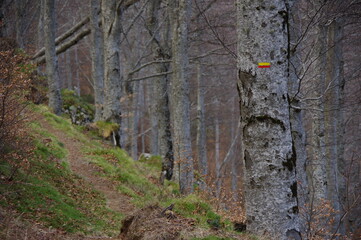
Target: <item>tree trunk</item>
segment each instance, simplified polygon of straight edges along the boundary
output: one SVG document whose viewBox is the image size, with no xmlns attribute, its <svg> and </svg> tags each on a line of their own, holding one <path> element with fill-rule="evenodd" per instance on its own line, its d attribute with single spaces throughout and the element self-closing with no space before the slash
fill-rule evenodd
<svg viewBox="0 0 361 240">
<path fill-rule="evenodd" d="M 66 51 L 65 54 L 66 73 L 66 79 L 67 77 L 66 81 L 67 89 L 71 90 L 73 89 L 72 86 L 72 67 L 70 55 L 70 51 Z"/>
<path fill-rule="evenodd" d="M 219 199 L 220 197 L 222 181 L 220 155 L 220 127 L 218 113 L 219 115 L 219 101 L 216 97 L 215 104 L 215 115 L 214 119 L 215 137 L 214 143 L 215 149 L 215 155 L 216 175 L 216 198 Z"/>
<path fill-rule="evenodd" d="M 173 164 L 174 166 L 173 149 L 170 123 L 169 100 L 168 88 L 169 78 L 167 75 L 157 77 L 153 80 L 154 102 L 154 108 L 153 115 L 157 123 L 158 135 L 158 143 L 159 153 L 162 157 L 162 164 L 161 183 L 164 177 L 169 181 L 173 175 Z M 160 0 L 155 0 L 150 3 L 148 15 L 148 30 L 152 39 L 152 48 L 154 60 L 169 60 L 170 50 L 168 45 L 169 37 L 169 19 L 166 19 L 165 27 L 160 29 L 159 28 L 159 16 Z M 156 73 L 169 72 L 169 63 L 161 63 L 156 65 Z"/>
<path fill-rule="evenodd" d="M 205 95 L 205 89 L 203 75 L 203 69 L 201 64 L 200 59 L 196 62 L 197 80 L 197 131 L 196 142 L 198 162 L 200 174 L 205 178 L 207 177 L 208 171 L 207 151 L 206 146 L 206 137 L 205 114 L 205 105 L 204 101 Z M 198 53 L 201 54 L 201 47 L 198 47 Z M 200 188 L 205 188 L 204 183 Z"/>
<path fill-rule="evenodd" d="M 300 60 L 300 53 L 294 44 L 290 44 L 290 48 L 296 50 L 290 55 L 289 82 L 288 89 L 289 93 L 290 111 L 290 118 L 292 138 L 294 149 L 297 159 L 296 169 L 297 187 L 297 198 L 299 206 L 304 207 L 308 201 L 309 188 L 306 171 L 307 156 L 306 145 L 306 133 L 303 120 L 303 112 L 301 109 L 304 107 L 300 99 L 300 89 L 301 81 L 298 77 L 300 74 L 302 66 L 302 62 Z M 291 43 L 296 43 L 299 38 L 300 40 L 301 24 L 299 23 L 292 20 L 294 19 L 299 19 L 300 15 L 305 14 L 299 11 L 300 7 L 297 3 L 291 9 L 290 31 Z M 300 217 L 300 228 L 301 232 L 305 232 L 306 219 Z"/>
<path fill-rule="evenodd" d="M 91 10 L 90 17 L 92 37 L 92 76 L 94 89 L 95 107 L 95 121 L 98 121 L 102 119 L 103 110 L 104 94 L 103 90 L 104 86 L 104 74 L 103 41 L 101 29 L 99 25 L 99 22 L 100 0 L 91 0 Z"/>
<path fill-rule="evenodd" d="M 25 4 L 24 0 L 17 0 L 15 1 L 16 13 L 16 40 L 19 47 L 20 48 L 24 48 L 23 35 L 25 17 L 24 14 L 25 16 L 26 2 Z"/>
<path fill-rule="evenodd" d="M 149 88 L 147 96 L 150 104 L 149 108 L 150 122 L 151 126 L 150 143 L 150 153 L 153 155 L 159 155 L 159 131 L 158 120 L 155 113 L 156 109 L 156 99 L 153 97 L 157 94 L 156 84 L 152 84 Z"/>
<path fill-rule="evenodd" d="M 140 112 L 140 94 L 141 94 L 139 90 L 140 88 L 140 82 L 137 81 L 133 83 L 133 92 L 134 90 L 133 97 L 133 101 L 132 99 L 133 104 L 132 111 L 133 111 L 131 124 L 130 124 L 132 129 L 131 134 L 131 155 L 134 160 L 138 160 L 138 128 Z"/>
<path fill-rule="evenodd" d="M 238 169 L 238 165 L 239 157 L 238 157 L 234 154 L 235 150 L 232 151 L 231 170 L 231 189 L 234 202 L 235 201 L 239 201 L 238 196 L 239 192 L 238 181 L 239 174 Z M 239 117 L 238 115 L 235 119 L 234 117 L 236 109 L 235 109 L 238 104 L 238 101 L 232 100 L 232 114 L 231 133 L 231 139 L 234 139 L 236 134 L 239 135 L 239 129 L 235 127 L 239 120 L 238 121 Z M 239 150 L 239 148 L 236 149 Z"/>
<path fill-rule="evenodd" d="M 288 10 L 283 0 L 269 0 L 266 5 L 263 0 L 238 0 L 238 23 L 239 57 L 238 61 L 239 75 L 238 87 L 241 101 L 241 118 L 243 134 L 242 146 L 245 170 L 244 184 L 245 188 L 245 202 L 247 221 L 247 230 L 260 235 L 264 234 L 269 235 L 271 239 L 301 239 L 300 235 L 297 198 L 296 155 L 291 135 L 289 106 L 287 85 L 288 81 L 289 42 L 288 35 Z M 271 68 L 257 68 L 258 62 L 271 62 Z"/>
<path fill-rule="evenodd" d="M 58 63 L 57 57 L 55 51 L 55 30 L 56 26 L 55 19 L 55 7 L 54 0 L 44 0 L 44 10 L 43 14 L 44 18 L 45 47 L 46 69 L 47 74 L 49 91 L 48 95 L 49 99 L 49 106 L 54 113 L 59 114 L 61 113 L 62 105 L 59 82 Z"/>
<path fill-rule="evenodd" d="M 121 17 L 120 6 L 118 9 L 116 0 L 101 1 L 102 23 L 104 42 L 104 91 L 106 94 L 104 104 L 103 116 L 102 120 L 114 122 L 121 125 L 121 109 L 120 105 L 121 91 L 121 80 L 120 57 L 120 53 Z M 118 131 L 118 137 L 122 134 Z"/>
<path fill-rule="evenodd" d="M 189 80 L 188 69 L 189 62 L 187 50 L 188 48 L 188 22 L 190 18 L 191 2 L 190 0 L 170 0 L 169 5 L 170 15 L 172 30 L 172 67 L 173 73 L 171 81 L 171 96 L 170 94 L 174 139 L 174 152 L 175 160 L 179 165 L 179 176 L 180 190 L 182 194 L 190 194 L 193 190 L 193 161 L 191 144 L 190 121 L 190 109 L 189 86 Z"/>
<path fill-rule="evenodd" d="M 77 95 L 78 96 L 80 96 L 81 92 L 80 85 L 79 68 L 80 64 L 79 65 L 78 50 L 77 48 L 72 50 L 74 51 L 74 59 L 76 68 L 75 69 L 75 84 L 74 88 L 75 92 Z"/>
<path fill-rule="evenodd" d="M 341 227 L 341 229 L 337 229 L 343 231 L 342 227 L 338 225 L 341 219 L 343 202 L 340 200 L 345 198 L 345 182 L 343 178 L 344 169 L 345 165 L 343 157 L 344 149 L 344 144 L 342 139 L 344 130 L 343 116 L 342 114 L 341 105 L 343 101 L 343 72 L 342 51 L 342 47 L 341 43 L 342 39 L 342 27 L 340 20 L 336 20 L 327 26 L 327 44 L 328 50 L 326 56 L 326 71 L 325 86 L 332 86 L 329 91 L 325 93 L 325 104 L 324 115 L 326 127 L 326 155 L 327 159 L 326 163 L 327 179 L 327 189 L 328 199 L 332 204 L 333 209 L 336 211 L 334 228 Z"/>
</svg>

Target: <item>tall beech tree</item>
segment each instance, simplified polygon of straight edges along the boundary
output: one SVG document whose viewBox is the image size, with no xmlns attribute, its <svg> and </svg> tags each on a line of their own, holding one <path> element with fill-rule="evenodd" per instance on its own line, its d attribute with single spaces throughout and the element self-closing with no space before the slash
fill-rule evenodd
<svg viewBox="0 0 361 240">
<path fill-rule="evenodd" d="M 92 35 L 92 76 L 94 89 L 95 109 L 95 120 L 99 120 L 102 119 L 104 99 L 104 70 L 103 39 L 102 30 L 99 25 L 100 15 L 99 17 L 100 5 L 100 0 L 91 0 L 91 4 L 90 19 Z"/>
<path fill-rule="evenodd" d="M 161 179 L 165 178 L 169 180 L 172 179 L 174 162 L 172 137 L 171 132 L 171 128 L 169 96 L 169 75 L 165 75 L 161 76 L 155 77 L 152 84 L 154 93 L 154 113 L 153 113 L 156 123 L 158 131 L 158 140 L 159 154 L 163 157 L 162 164 L 162 175 L 165 171 L 165 176 L 161 176 Z M 160 8 L 161 0 L 154 0 L 149 3 L 147 29 L 151 37 L 152 51 L 153 59 L 157 62 L 155 68 L 157 73 L 161 73 L 168 72 L 170 67 L 170 62 L 169 62 L 171 47 L 168 45 L 170 33 L 169 16 L 164 19 L 164 27 L 160 28 L 160 20 L 161 12 Z"/>
<path fill-rule="evenodd" d="M 121 79 L 122 75 L 120 65 L 120 48 L 121 26 L 121 14 L 122 6 L 120 6 L 116 0 L 111 0 L 107 1 L 102 1 L 101 4 L 102 24 L 104 43 L 104 91 L 106 94 L 104 101 L 103 120 L 110 121 L 114 123 L 121 124 L 121 106 L 120 102 L 121 94 Z"/>
<path fill-rule="evenodd" d="M 189 86 L 189 60 L 187 51 L 188 49 L 188 23 L 190 18 L 191 2 L 190 0 L 169 0 L 169 6 L 172 31 L 172 66 L 171 93 L 170 97 L 171 103 L 171 113 L 173 125 L 174 159 L 179 165 L 179 176 L 180 190 L 182 194 L 187 194 L 193 191 L 193 161 L 191 143 L 190 120 L 190 109 Z"/>
<path fill-rule="evenodd" d="M 238 24 L 238 63 L 239 73 L 238 86 L 240 98 L 241 121 L 243 132 L 242 145 L 245 174 L 244 184 L 245 188 L 245 204 L 247 220 L 247 229 L 254 233 L 270 235 L 272 239 L 300 239 L 297 194 L 296 169 L 296 155 L 292 139 L 291 132 L 288 93 L 288 72 L 289 62 L 288 1 L 276 0 L 267 1 L 267 5 L 263 0 L 237 0 Z M 271 62 L 271 68 L 258 68 L 258 62 Z"/>
</svg>

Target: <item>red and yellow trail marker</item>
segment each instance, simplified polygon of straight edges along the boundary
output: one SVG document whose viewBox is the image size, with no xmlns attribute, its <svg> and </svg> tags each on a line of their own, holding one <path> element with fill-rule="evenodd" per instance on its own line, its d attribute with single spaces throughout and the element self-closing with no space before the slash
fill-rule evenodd
<svg viewBox="0 0 361 240">
<path fill-rule="evenodd" d="M 271 64 L 267 62 L 262 62 L 258 63 L 258 68 L 270 68 Z"/>
</svg>

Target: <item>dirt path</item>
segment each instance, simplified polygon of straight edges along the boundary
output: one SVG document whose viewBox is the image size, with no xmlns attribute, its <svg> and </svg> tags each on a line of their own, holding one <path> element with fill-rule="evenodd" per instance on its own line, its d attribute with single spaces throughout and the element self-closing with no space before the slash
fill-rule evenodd
<svg viewBox="0 0 361 240">
<path fill-rule="evenodd" d="M 128 215 L 132 213 L 135 208 L 130 202 L 130 197 L 123 195 L 116 190 L 113 182 L 98 175 L 99 171 L 99 168 L 90 163 L 89 159 L 82 153 L 82 143 L 76 139 L 72 138 L 62 131 L 55 128 L 50 125 L 47 121 L 42 119 L 40 121 L 41 125 L 55 136 L 57 137 L 59 141 L 63 143 L 65 148 L 68 150 L 68 154 L 67 158 L 71 167 L 71 170 L 76 174 L 82 177 L 94 187 L 95 189 L 103 194 L 107 200 L 107 206 L 111 209 L 118 212 Z"/>
</svg>

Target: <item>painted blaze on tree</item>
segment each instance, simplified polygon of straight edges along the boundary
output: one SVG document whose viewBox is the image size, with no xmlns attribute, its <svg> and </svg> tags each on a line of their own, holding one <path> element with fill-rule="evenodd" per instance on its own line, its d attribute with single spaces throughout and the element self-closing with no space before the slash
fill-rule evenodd
<svg viewBox="0 0 361 240">
<path fill-rule="evenodd" d="M 300 239 L 298 216 L 296 170 L 296 156 L 291 135 L 288 94 L 287 86 L 288 82 L 288 29 L 286 1 L 276 0 L 267 1 L 239 0 L 237 5 L 238 21 L 238 39 L 239 43 L 238 50 L 239 57 L 238 61 L 239 73 L 238 87 L 240 98 L 241 120 L 243 132 L 242 145 L 245 170 L 245 193 L 247 221 L 247 229 L 257 234 L 268 234 L 274 239 Z M 266 61 L 271 64 L 273 68 L 258 68 L 258 62 Z"/>
</svg>

